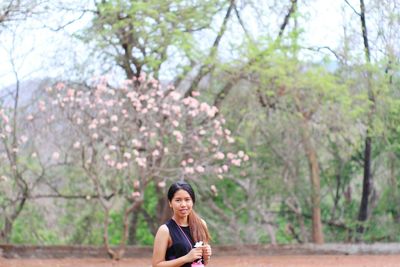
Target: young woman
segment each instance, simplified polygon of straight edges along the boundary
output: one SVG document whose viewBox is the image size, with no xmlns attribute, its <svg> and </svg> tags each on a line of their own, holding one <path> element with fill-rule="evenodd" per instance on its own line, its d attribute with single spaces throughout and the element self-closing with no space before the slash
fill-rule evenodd
<svg viewBox="0 0 400 267">
<path fill-rule="evenodd" d="M 201 261 L 207 266 L 212 253 L 210 245 L 209 246 L 210 236 L 205 221 L 198 216 L 193 209 L 195 202 L 195 194 L 192 188 L 188 183 L 182 182 L 178 182 L 171 185 L 168 191 L 168 195 L 169 204 L 173 212 L 173 216 L 165 224 L 161 225 L 156 234 L 154 244 L 152 263 L 152 267 L 190 267 L 193 262 Z M 194 247 L 198 241 L 203 241 L 202 245 Z"/>
</svg>

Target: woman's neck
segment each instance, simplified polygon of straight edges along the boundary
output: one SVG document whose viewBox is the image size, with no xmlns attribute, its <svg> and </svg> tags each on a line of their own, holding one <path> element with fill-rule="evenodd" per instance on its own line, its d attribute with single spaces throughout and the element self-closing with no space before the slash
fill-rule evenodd
<svg viewBox="0 0 400 267">
<path fill-rule="evenodd" d="M 172 218 L 179 226 L 188 226 L 188 216 L 182 217 L 180 217 L 173 215 Z"/>
</svg>

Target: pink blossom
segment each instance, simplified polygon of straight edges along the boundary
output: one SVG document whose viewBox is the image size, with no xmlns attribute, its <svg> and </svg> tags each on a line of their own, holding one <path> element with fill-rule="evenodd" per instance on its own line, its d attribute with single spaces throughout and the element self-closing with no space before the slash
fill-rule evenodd
<svg viewBox="0 0 400 267">
<path fill-rule="evenodd" d="M 227 136 L 226 138 L 229 144 L 230 143 L 234 143 L 235 142 L 234 138 Z"/>
<path fill-rule="evenodd" d="M 207 103 L 203 102 L 201 103 L 199 108 L 201 112 L 203 112 L 207 113 L 209 111 L 210 107 L 211 106 Z"/>
<path fill-rule="evenodd" d="M 148 99 L 150 97 L 147 95 L 140 95 L 139 99 L 140 101 L 144 101 Z"/>
<path fill-rule="evenodd" d="M 249 160 L 249 156 L 248 155 L 244 155 L 243 160 L 244 161 L 248 161 Z"/>
<path fill-rule="evenodd" d="M 29 121 L 32 121 L 34 118 L 35 117 L 31 114 L 30 114 L 25 118 Z"/>
<path fill-rule="evenodd" d="M 231 163 L 236 166 L 240 166 L 241 164 L 241 159 L 234 159 L 230 161 L 232 162 Z"/>
<path fill-rule="evenodd" d="M 245 154 L 244 153 L 243 151 L 239 151 L 238 154 L 239 157 L 242 158 L 243 158 Z"/>
<path fill-rule="evenodd" d="M 165 188 L 166 184 L 166 182 L 164 181 L 162 181 L 158 183 L 158 187 L 161 188 Z"/>
<path fill-rule="evenodd" d="M 181 112 L 181 107 L 177 105 L 173 105 L 169 108 L 176 114 L 180 114 Z"/>
<path fill-rule="evenodd" d="M 153 157 L 156 157 L 160 155 L 159 151 L 157 149 L 152 152 Z"/>
<path fill-rule="evenodd" d="M 177 101 L 181 98 L 181 94 L 175 91 L 171 91 L 173 92 L 169 93 L 169 98 L 170 96 L 173 100 Z"/>
<path fill-rule="evenodd" d="M 137 180 L 136 179 L 133 183 L 133 187 L 136 191 L 137 190 L 140 188 L 140 182 Z"/>
<path fill-rule="evenodd" d="M 199 133 L 199 135 L 205 135 L 206 133 L 206 131 L 204 130 L 200 130 Z"/>
<path fill-rule="evenodd" d="M 97 124 L 94 123 L 90 123 L 92 124 L 89 124 L 88 128 L 91 130 L 96 129 L 97 128 Z"/>
<path fill-rule="evenodd" d="M 28 137 L 24 135 L 23 134 L 20 138 L 20 139 L 22 143 L 26 143 L 28 141 Z"/>
<path fill-rule="evenodd" d="M 224 172 L 228 172 L 229 169 L 227 165 L 223 165 L 222 168 L 222 169 Z"/>
<path fill-rule="evenodd" d="M 72 97 L 74 96 L 75 92 L 75 90 L 70 88 L 70 89 L 67 90 L 67 96 L 71 98 Z"/>
<path fill-rule="evenodd" d="M 212 118 L 212 116 L 213 118 L 218 111 L 218 107 L 217 109 L 214 105 L 212 108 L 208 110 L 207 115 Z"/>
<path fill-rule="evenodd" d="M 196 117 L 199 113 L 199 111 L 195 109 L 190 111 L 189 110 L 188 114 L 193 117 Z"/>
<path fill-rule="evenodd" d="M 111 131 L 114 132 L 118 132 L 119 130 L 119 128 L 115 126 L 111 128 Z"/>
<path fill-rule="evenodd" d="M 126 159 L 130 159 L 131 158 L 131 154 L 129 152 L 125 152 L 123 155 Z"/>
<path fill-rule="evenodd" d="M 219 151 L 214 155 L 215 158 L 219 160 L 223 160 L 225 157 L 224 153 L 223 153 Z"/>
<path fill-rule="evenodd" d="M 177 142 L 182 144 L 183 142 L 183 136 L 181 132 L 176 130 L 175 131 L 174 129 L 173 134 L 176 138 L 176 140 Z"/>
<path fill-rule="evenodd" d="M 99 137 L 97 133 L 93 133 L 92 138 L 93 139 L 95 140 L 99 138 L 97 137 Z"/>
<path fill-rule="evenodd" d="M 46 105 L 44 101 L 39 101 L 38 106 L 39 110 L 42 112 L 46 111 Z"/>
<path fill-rule="evenodd" d="M 107 161 L 112 157 L 108 154 L 107 154 L 105 155 L 104 155 L 103 159 Z"/>
<path fill-rule="evenodd" d="M 196 91 L 192 91 L 192 96 L 195 97 L 200 96 L 200 92 Z"/>
<path fill-rule="evenodd" d="M 52 157 L 54 160 L 58 160 L 60 158 L 60 154 L 58 152 L 54 152 L 52 155 Z"/>
<path fill-rule="evenodd" d="M 173 120 L 172 123 L 174 127 L 178 127 L 179 126 L 179 122 L 175 120 Z"/>
<path fill-rule="evenodd" d="M 145 167 L 146 167 L 147 162 L 146 158 L 137 157 L 135 160 L 139 166 L 144 168 Z"/>
<path fill-rule="evenodd" d="M 115 103 L 114 100 L 110 99 L 112 100 L 105 101 L 107 102 L 105 103 L 107 107 L 113 107 Z"/>
<path fill-rule="evenodd" d="M 194 170 L 193 167 L 185 167 L 184 172 L 187 174 L 194 174 Z"/>
<path fill-rule="evenodd" d="M 133 146 L 136 147 L 140 147 L 142 145 L 140 141 L 136 139 L 132 139 L 132 141 L 131 141 Z"/>
<path fill-rule="evenodd" d="M 198 166 L 197 165 L 196 170 L 198 173 L 203 173 L 205 171 L 204 167 L 200 166 Z"/>
<path fill-rule="evenodd" d="M 141 193 L 137 191 L 136 191 L 132 193 L 132 198 L 134 198 L 135 199 L 140 197 L 141 195 Z"/>
<path fill-rule="evenodd" d="M 231 160 L 235 158 L 235 155 L 234 154 L 229 152 L 228 154 L 227 152 L 227 158 Z"/>
<path fill-rule="evenodd" d="M 108 147 L 110 151 L 112 151 L 116 150 L 116 146 L 112 145 L 109 145 Z"/>
<path fill-rule="evenodd" d="M 190 158 L 186 161 L 189 163 L 193 163 L 194 161 L 194 159 L 192 158 Z"/>
<path fill-rule="evenodd" d="M 211 185 L 210 188 L 213 194 L 216 196 L 218 195 L 218 191 L 215 185 Z"/>
<path fill-rule="evenodd" d="M 110 121 L 115 122 L 119 121 L 118 120 L 118 116 L 117 115 L 113 115 L 110 117 Z"/>
<path fill-rule="evenodd" d="M 60 82 L 56 84 L 56 89 L 60 91 L 61 90 L 65 88 L 65 84 L 61 82 Z"/>
<path fill-rule="evenodd" d="M 80 142 L 78 141 L 74 143 L 73 146 L 75 149 L 81 148 L 80 147 Z"/>
</svg>

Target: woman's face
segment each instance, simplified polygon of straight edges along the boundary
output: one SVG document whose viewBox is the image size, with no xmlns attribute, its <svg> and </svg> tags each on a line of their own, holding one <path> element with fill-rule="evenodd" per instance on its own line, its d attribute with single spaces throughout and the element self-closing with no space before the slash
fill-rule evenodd
<svg viewBox="0 0 400 267">
<path fill-rule="evenodd" d="M 189 215 L 192 210 L 193 204 L 192 198 L 191 197 L 187 191 L 181 189 L 176 192 L 175 192 L 174 196 L 170 202 L 170 206 L 173 210 L 174 215 L 180 217 L 184 217 Z"/>
</svg>

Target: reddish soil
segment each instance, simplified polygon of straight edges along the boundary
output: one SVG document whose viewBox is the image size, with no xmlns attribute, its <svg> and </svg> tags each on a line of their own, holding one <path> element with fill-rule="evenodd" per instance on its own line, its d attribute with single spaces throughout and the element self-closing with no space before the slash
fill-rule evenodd
<svg viewBox="0 0 400 267">
<path fill-rule="evenodd" d="M 240 256 L 214 257 L 208 267 L 259 267 L 400 267 L 400 255 L 351 255 L 347 256 L 341 255 L 297 255 L 295 256 Z M 150 258 L 124 259 L 118 262 L 114 262 L 106 259 L 93 259 L 89 258 L 85 259 L 6 259 L 0 258 L 0 267 L 151 267 Z"/>
</svg>

